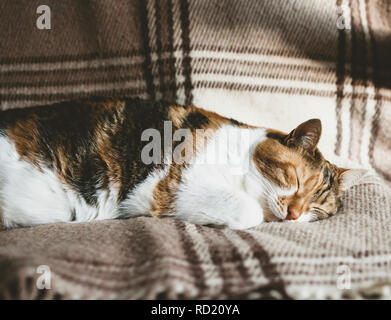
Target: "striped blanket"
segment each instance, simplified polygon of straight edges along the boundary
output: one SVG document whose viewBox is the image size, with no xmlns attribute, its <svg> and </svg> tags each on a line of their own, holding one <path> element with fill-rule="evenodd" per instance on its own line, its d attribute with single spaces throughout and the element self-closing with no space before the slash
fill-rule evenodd
<svg viewBox="0 0 391 320">
<path fill-rule="evenodd" d="M 391 160 L 391 58 L 391 2 L 387 0 L 187 0 L 45 1 L 46 7 L 40 8 L 42 0 L 0 1 L 0 109 L 17 108 L 88 96 L 135 96 L 193 104 L 248 123 L 287 131 L 308 118 L 321 118 L 324 129 L 319 149 L 329 158 L 347 159 L 372 171 L 344 195 L 342 212 L 333 218 L 308 224 L 271 223 L 246 231 L 206 228 L 167 219 L 141 218 L 73 225 L 60 224 L 4 231 L 0 231 L 0 298 L 295 298 L 391 298 Z"/>
</svg>

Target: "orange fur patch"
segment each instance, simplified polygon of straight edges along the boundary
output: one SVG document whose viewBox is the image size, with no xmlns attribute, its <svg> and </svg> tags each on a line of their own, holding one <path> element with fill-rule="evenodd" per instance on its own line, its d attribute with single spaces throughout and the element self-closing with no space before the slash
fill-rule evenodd
<svg viewBox="0 0 391 320">
<path fill-rule="evenodd" d="M 39 132 L 36 121 L 33 119 L 23 120 L 17 121 L 15 125 L 7 130 L 7 134 L 12 141 L 14 142 L 16 150 L 22 159 L 29 162 L 33 164 L 40 169 L 39 162 L 41 158 L 40 149 L 41 148 L 40 143 Z"/>
</svg>

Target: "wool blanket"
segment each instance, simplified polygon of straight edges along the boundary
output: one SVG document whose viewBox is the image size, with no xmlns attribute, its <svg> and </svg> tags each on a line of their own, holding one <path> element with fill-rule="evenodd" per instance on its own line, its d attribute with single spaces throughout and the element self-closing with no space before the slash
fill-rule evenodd
<svg viewBox="0 0 391 320">
<path fill-rule="evenodd" d="M 391 193 L 389 187 L 391 179 L 391 58 L 391 3 L 387 0 L 187 0 L 45 1 L 46 7 L 39 0 L 0 1 L 0 109 L 19 108 L 90 96 L 131 96 L 196 105 L 247 123 L 288 131 L 309 118 L 320 118 L 324 126 L 319 149 L 329 158 L 338 157 L 349 160 L 371 171 L 343 195 L 343 209 L 335 217 L 314 223 L 269 223 L 245 232 L 201 227 L 168 219 L 141 218 L 80 224 L 60 224 L 0 231 L 0 298 L 100 298 L 104 299 L 173 298 L 352 298 L 367 297 L 390 298 L 391 266 Z"/>
</svg>

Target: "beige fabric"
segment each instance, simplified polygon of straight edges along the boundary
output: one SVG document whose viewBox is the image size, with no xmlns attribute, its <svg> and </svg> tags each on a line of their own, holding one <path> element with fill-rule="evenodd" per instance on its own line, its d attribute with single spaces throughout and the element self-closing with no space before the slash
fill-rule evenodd
<svg viewBox="0 0 391 320">
<path fill-rule="evenodd" d="M 0 108 L 7 109 L 95 95 L 133 96 L 191 103 L 249 123 L 288 131 L 302 121 L 316 117 L 322 120 L 324 128 L 320 148 L 330 159 L 337 155 L 373 169 L 386 181 L 391 182 L 391 128 L 391 59 L 391 2 L 384 0 L 292 0 L 234 0 L 204 1 L 200 0 L 90 1 L 45 1 L 51 8 L 52 30 L 35 29 L 36 10 L 41 0 L 0 1 Z M 346 292 L 355 296 L 374 291 L 389 298 L 390 266 L 390 192 L 382 180 L 368 177 L 345 195 L 343 212 L 334 218 L 310 224 L 268 224 L 251 231 L 236 232 L 197 227 L 168 220 L 158 221 L 146 218 L 75 225 L 56 225 L 0 232 L 0 296 L 37 298 L 44 293 L 49 297 L 127 298 L 180 297 L 231 297 L 275 294 L 280 297 L 340 297 L 343 291 L 336 287 L 339 264 L 350 267 L 353 289 Z M 34 284 L 37 265 L 47 264 L 53 272 L 53 287 L 46 292 L 37 291 Z M 337 29 L 337 23 L 345 23 L 346 29 Z"/>
<path fill-rule="evenodd" d="M 391 194 L 377 178 L 366 176 L 343 197 L 343 211 L 333 218 L 308 224 L 288 223 L 268 223 L 251 230 L 237 231 L 197 226 L 168 219 L 159 220 L 145 217 L 127 220 L 106 221 L 80 224 L 60 224 L 12 230 L 0 232 L 0 297 L 5 298 L 103 298 L 107 299 L 172 298 L 310 298 L 377 297 L 390 298 L 391 268 Z M 36 284 L 42 274 L 37 272 L 39 265 L 48 265 L 52 274 L 50 290 L 38 290 Z"/>
</svg>

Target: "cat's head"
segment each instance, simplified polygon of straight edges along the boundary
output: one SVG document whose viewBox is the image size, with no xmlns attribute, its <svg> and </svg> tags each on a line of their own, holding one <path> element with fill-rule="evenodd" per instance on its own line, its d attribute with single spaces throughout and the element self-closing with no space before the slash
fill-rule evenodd
<svg viewBox="0 0 391 320">
<path fill-rule="evenodd" d="M 288 134 L 268 129 L 267 139 L 257 145 L 253 154 L 253 160 L 257 171 L 261 174 L 264 193 L 263 200 L 266 221 L 284 220 L 313 221 L 326 218 L 335 214 L 340 206 L 340 198 L 344 192 L 362 176 L 365 171 L 360 169 L 346 169 L 340 168 L 324 159 L 317 147 L 322 131 L 321 121 L 317 119 L 311 119 L 301 124 Z"/>
</svg>

